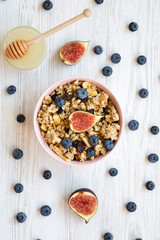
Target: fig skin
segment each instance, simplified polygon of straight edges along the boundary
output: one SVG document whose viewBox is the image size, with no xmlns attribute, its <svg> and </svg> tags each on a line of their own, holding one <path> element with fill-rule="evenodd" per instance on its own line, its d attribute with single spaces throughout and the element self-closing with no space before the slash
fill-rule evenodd
<svg viewBox="0 0 160 240">
<path fill-rule="evenodd" d="M 98 207 L 98 199 L 95 193 L 91 190 L 87 188 L 83 188 L 79 189 L 73 192 L 70 196 L 68 200 L 69 205 L 72 210 L 79 216 L 84 219 L 86 224 L 87 224 L 92 217 L 96 214 Z M 84 192 L 91 193 L 96 199 L 96 203 L 97 201 L 96 207 L 93 213 L 89 215 L 88 219 L 87 217 L 82 215 L 81 213 L 81 216 L 78 212 L 74 211 L 70 204 L 70 201 L 73 195 L 77 193 L 82 193 L 80 192 Z"/>
<path fill-rule="evenodd" d="M 65 45 L 64 44 L 60 50 L 60 54 L 59 55 L 61 60 L 65 65 L 72 66 L 76 64 L 80 61 L 81 61 L 81 60 L 85 55 L 88 49 L 88 44 L 89 46 L 90 41 L 80 41 L 77 40 L 73 41 L 67 42 Z M 74 63 L 72 63 L 68 61 L 63 60 L 63 55 L 61 53 L 62 49 L 67 45 L 71 44 L 72 43 L 79 43 L 83 45 L 84 47 L 85 45 L 85 51 L 83 55 L 78 59 L 80 60 L 78 60 Z"/>
<path fill-rule="evenodd" d="M 87 131 L 88 130 L 93 127 L 96 123 L 96 122 L 102 118 L 102 116 L 97 116 L 91 113 L 84 111 L 76 111 L 72 113 L 69 117 L 69 124 L 72 131 L 73 129 L 73 131 L 78 133 Z M 75 129 L 74 128 L 72 122 L 71 124 L 72 118 L 72 116 L 76 113 L 84 113 L 88 115 L 89 116 L 94 116 L 95 120 L 94 118 L 94 123 L 87 128 L 85 128 L 80 131 L 79 131 Z"/>
</svg>

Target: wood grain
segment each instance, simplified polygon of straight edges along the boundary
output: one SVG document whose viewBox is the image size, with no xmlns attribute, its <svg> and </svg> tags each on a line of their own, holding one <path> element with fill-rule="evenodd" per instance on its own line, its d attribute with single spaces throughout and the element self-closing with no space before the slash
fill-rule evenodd
<svg viewBox="0 0 160 240">
<path fill-rule="evenodd" d="M 94 0 L 68 0 L 54 1 L 54 8 L 50 11 L 44 11 L 41 7 L 41 0 L 21 0 L 11 1 L 0 1 L 0 47 L 6 33 L 12 28 L 19 25 L 27 25 L 32 26 L 44 32 L 81 12 L 85 8 L 91 8 L 93 12 L 92 17 L 75 24 L 47 39 L 47 56 L 43 63 L 35 70 L 22 72 L 12 68 L 5 60 L 0 49 L 0 121 L 1 125 L 0 134 L 0 234 L 0 239 L 11 240 L 34 240 L 38 239 L 45 240 L 95 240 L 102 239 L 103 234 L 107 231 L 112 232 L 115 240 L 134 240 L 139 237 L 145 240 L 160 240 L 160 232 L 159 228 L 160 218 L 160 163 L 152 164 L 147 161 L 147 155 L 153 152 L 159 154 L 160 135 L 154 136 L 150 134 L 149 129 L 152 125 L 160 125 L 160 9 L 160 0 L 140 0 L 105 0 L 102 5 L 95 4 Z M 93 78 L 106 85 L 115 95 L 119 101 L 124 115 L 124 131 L 120 141 L 114 152 L 101 162 L 92 166 L 79 168 L 67 166 L 59 163 L 46 154 L 37 141 L 33 128 L 33 113 L 35 105 L 40 95 L 53 83 L 70 76 L 81 76 Z M 83 220 L 70 210 L 67 201 L 70 194 L 79 187 L 89 187 L 97 194 L 99 201 L 98 212 L 87 226 Z M 76 40 L 91 40 L 88 52 L 82 61 L 73 67 L 64 66 L 59 57 L 59 50 L 67 41 Z M 44 203 L 52 206 L 53 214 L 46 218 L 39 215 L 39 209 Z M 137 119 L 140 124 L 139 130 L 135 132 L 128 131 L 127 124 L 130 119 Z M 19 161 L 15 161 L 11 155 L 13 149 L 19 147 L 24 151 L 24 157 Z M 20 211 L 24 211 L 27 215 L 27 221 L 23 224 L 18 224 L 14 218 L 15 214 Z M 129 200 L 137 202 L 137 211 L 131 214 L 126 211 L 124 207 Z M 105 78 L 101 73 L 101 69 L 106 65 L 110 65 L 114 69 L 111 78 Z M 110 61 L 110 55 L 115 52 L 121 53 L 122 59 L 119 65 L 113 65 Z M 13 193 L 13 185 L 20 181 L 24 186 L 24 192 L 20 194 Z M 141 100 L 137 93 L 142 86 L 149 90 L 149 97 Z M 155 191 L 150 192 L 145 189 L 144 184 L 148 180 L 153 180 L 156 185 Z M 133 33 L 128 30 L 127 25 L 132 21 L 136 21 L 139 25 L 139 30 Z M 147 56 L 147 65 L 139 66 L 135 60 L 140 54 Z M 42 171 L 49 168 L 53 173 L 52 179 L 47 181 L 42 178 Z M 97 56 L 93 53 L 93 47 L 97 44 L 102 45 L 104 50 L 103 55 Z M 13 83 L 17 88 L 16 94 L 12 96 L 7 95 L 6 88 Z M 113 178 L 107 173 L 110 167 L 116 167 L 119 171 L 118 177 Z M 16 115 L 22 112 L 26 117 L 26 121 L 23 125 L 16 122 Z"/>
</svg>

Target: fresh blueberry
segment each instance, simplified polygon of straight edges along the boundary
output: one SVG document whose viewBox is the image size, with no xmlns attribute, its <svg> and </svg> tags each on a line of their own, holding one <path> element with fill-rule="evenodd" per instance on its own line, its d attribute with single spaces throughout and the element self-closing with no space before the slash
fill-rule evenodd
<svg viewBox="0 0 160 240">
<path fill-rule="evenodd" d="M 55 103 L 57 107 L 62 107 L 65 103 L 65 101 L 63 97 L 58 97 L 55 99 Z"/>
<path fill-rule="evenodd" d="M 113 240 L 113 235 L 110 233 L 108 232 L 104 234 L 104 240 Z"/>
<path fill-rule="evenodd" d="M 146 184 L 146 188 L 149 190 L 153 190 L 155 187 L 155 186 L 154 182 L 150 181 L 149 180 Z"/>
<path fill-rule="evenodd" d="M 40 212 L 43 216 L 49 216 L 50 215 L 52 210 L 51 209 L 48 205 L 45 205 L 41 207 Z"/>
<path fill-rule="evenodd" d="M 51 178 L 52 176 L 52 175 L 51 171 L 47 170 L 45 170 L 43 174 L 43 177 L 47 180 Z"/>
<path fill-rule="evenodd" d="M 113 64 L 114 62 L 116 64 L 120 62 L 121 61 L 121 57 L 120 54 L 116 53 L 115 53 L 111 56 L 111 60 Z"/>
<path fill-rule="evenodd" d="M 77 90 L 76 94 L 78 98 L 82 100 L 87 98 L 88 94 L 87 90 L 83 88 L 81 88 Z"/>
<path fill-rule="evenodd" d="M 131 120 L 128 124 L 129 129 L 133 131 L 137 130 L 139 127 L 139 122 L 138 122 L 135 120 Z"/>
<path fill-rule="evenodd" d="M 101 4 L 105 1 L 103 0 L 96 0 L 95 1 L 97 4 Z"/>
<path fill-rule="evenodd" d="M 129 25 L 129 30 L 133 32 L 138 30 L 138 24 L 135 22 L 131 22 Z"/>
<path fill-rule="evenodd" d="M 103 68 L 102 71 L 103 75 L 108 77 L 109 76 L 111 75 L 113 71 L 111 67 L 107 66 Z"/>
<path fill-rule="evenodd" d="M 14 187 L 15 192 L 17 193 L 21 193 L 22 192 L 24 188 L 22 184 L 21 183 L 17 183 Z"/>
<path fill-rule="evenodd" d="M 142 55 L 137 58 L 137 63 L 141 65 L 144 65 L 145 64 L 147 60 L 145 56 Z"/>
<path fill-rule="evenodd" d="M 139 96 L 142 98 L 146 98 L 147 97 L 149 93 L 147 89 L 142 88 L 139 92 Z"/>
<path fill-rule="evenodd" d="M 21 212 L 17 214 L 16 218 L 19 223 L 22 223 L 26 221 L 27 217 L 25 213 Z"/>
<path fill-rule="evenodd" d="M 136 240 L 143 240 L 141 238 L 137 238 Z"/>
<path fill-rule="evenodd" d="M 69 149 L 72 145 L 72 142 L 70 138 L 66 138 L 62 140 L 62 146 L 67 149 L 68 147 Z"/>
<path fill-rule="evenodd" d="M 18 149 L 15 149 L 12 153 L 13 158 L 17 160 L 21 159 L 23 157 L 23 153 L 22 150 Z"/>
<path fill-rule="evenodd" d="M 103 52 L 103 48 L 99 45 L 98 45 L 94 47 L 94 53 L 98 55 L 99 55 Z"/>
<path fill-rule="evenodd" d="M 96 146 L 99 142 L 99 138 L 96 136 L 93 136 L 89 137 L 89 142 L 91 146 Z"/>
<path fill-rule="evenodd" d="M 43 2 L 43 5 L 42 5 L 45 10 L 49 10 L 52 9 L 53 5 L 53 3 L 49 0 L 47 0 Z"/>
<path fill-rule="evenodd" d="M 88 148 L 86 152 L 88 157 L 90 158 L 91 157 L 95 156 L 95 150 L 92 148 Z"/>
<path fill-rule="evenodd" d="M 158 126 L 152 126 L 150 130 L 153 135 L 157 135 L 159 133 L 159 129 Z"/>
<path fill-rule="evenodd" d="M 16 117 L 17 121 L 17 122 L 22 123 L 25 121 L 25 116 L 22 114 L 17 115 L 17 119 Z"/>
<path fill-rule="evenodd" d="M 113 149 L 114 145 L 113 141 L 109 140 L 110 139 L 105 139 L 103 143 L 104 149 L 105 147 L 108 151 L 109 150 Z"/>
<path fill-rule="evenodd" d="M 116 168 L 112 168 L 109 170 L 109 174 L 113 177 L 117 175 L 118 174 L 118 170 Z"/>
<path fill-rule="evenodd" d="M 136 212 L 137 206 L 134 202 L 130 202 L 128 203 L 127 203 L 126 207 L 129 212 L 134 212 L 135 210 Z"/>
<path fill-rule="evenodd" d="M 149 155 L 148 158 L 149 162 L 154 163 L 156 163 L 159 159 L 158 155 L 154 153 L 153 153 Z"/>
<path fill-rule="evenodd" d="M 10 85 L 7 89 L 7 93 L 11 95 L 15 93 L 16 91 L 16 87 L 14 85 Z"/>
</svg>

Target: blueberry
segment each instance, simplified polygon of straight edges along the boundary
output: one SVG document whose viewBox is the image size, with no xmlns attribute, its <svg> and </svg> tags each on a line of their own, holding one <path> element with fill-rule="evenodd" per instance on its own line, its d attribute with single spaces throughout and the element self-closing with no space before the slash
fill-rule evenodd
<svg viewBox="0 0 160 240">
<path fill-rule="evenodd" d="M 89 137 L 89 142 L 91 146 L 96 146 L 99 142 L 99 138 L 96 136 L 93 136 Z"/>
<path fill-rule="evenodd" d="M 45 10 L 49 10 L 52 9 L 53 5 L 53 3 L 49 0 L 47 0 L 43 2 L 43 5 L 42 5 Z"/>
<path fill-rule="evenodd" d="M 118 170 L 116 168 L 112 168 L 109 170 L 109 174 L 112 176 L 116 176 L 118 174 Z"/>
<path fill-rule="evenodd" d="M 51 178 L 52 176 L 52 175 L 51 171 L 47 170 L 45 170 L 43 174 L 43 177 L 47 180 Z"/>
<path fill-rule="evenodd" d="M 25 116 L 22 114 L 17 115 L 17 119 L 16 117 L 17 121 L 17 122 L 22 123 L 25 121 Z"/>
<path fill-rule="evenodd" d="M 136 240 L 143 240 L 141 238 L 137 238 Z"/>
<path fill-rule="evenodd" d="M 15 192 L 17 193 L 21 193 L 22 192 L 24 188 L 22 184 L 21 183 L 17 183 L 14 187 Z"/>
<path fill-rule="evenodd" d="M 102 71 L 103 75 L 108 77 L 109 76 L 111 75 L 113 71 L 111 67 L 107 66 L 103 68 Z"/>
<path fill-rule="evenodd" d="M 142 55 L 137 58 L 137 63 L 141 65 L 144 65 L 145 64 L 147 60 L 145 56 Z"/>
<path fill-rule="evenodd" d="M 104 240 L 113 240 L 113 235 L 110 233 L 108 232 L 104 234 Z"/>
<path fill-rule="evenodd" d="M 113 141 L 109 140 L 110 139 L 105 139 L 103 143 L 104 149 L 105 147 L 108 151 L 109 150 L 113 149 L 114 145 Z"/>
<path fill-rule="evenodd" d="M 153 135 L 157 135 L 159 133 L 159 129 L 158 126 L 152 126 L 150 130 Z"/>
<path fill-rule="evenodd" d="M 55 103 L 57 107 L 62 107 L 65 103 L 65 102 L 64 98 L 60 97 L 58 97 L 55 99 Z"/>
<path fill-rule="evenodd" d="M 13 158 L 17 160 L 21 159 L 23 157 L 23 153 L 22 150 L 18 149 L 15 149 L 12 153 Z"/>
<path fill-rule="evenodd" d="M 62 140 L 62 143 L 61 143 L 64 148 L 70 148 L 72 146 L 72 142 L 70 138 L 66 138 Z"/>
<path fill-rule="evenodd" d="M 128 124 L 129 129 L 133 131 L 137 130 L 139 127 L 139 122 L 135 120 L 131 120 Z"/>
<path fill-rule="evenodd" d="M 98 55 L 99 55 L 103 52 L 103 48 L 99 45 L 98 45 L 94 47 L 94 53 Z"/>
<path fill-rule="evenodd" d="M 87 98 L 88 94 L 87 90 L 83 88 L 81 88 L 77 90 L 76 94 L 78 98 L 83 100 L 83 99 Z"/>
<path fill-rule="evenodd" d="M 63 97 L 58 97 L 55 99 L 55 103 L 57 107 L 62 107 L 65 103 L 65 101 Z"/>
<path fill-rule="evenodd" d="M 156 163 L 159 159 L 158 155 L 154 153 L 153 153 L 149 155 L 148 158 L 149 162 L 154 163 Z"/>
<path fill-rule="evenodd" d="M 114 53 L 111 57 L 112 64 L 113 63 L 115 63 L 116 64 L 120 62 L 121 61 L 121 57 L 118 53 Z"/>
<path fill-rule="evenodd" d="M 146 184 L 146 188 L 149 190 L 153 190 L 155 187 L 155 186 L 154 182 L 150 181 L 149 180 Z"/>
<path fill-rule="evenodd" d="M 15 93 L 16 91 L 16 87 L 14 85 L 10 85 L 7 89 L 7 93 L 11 95 Z"/>
<path fill-rule="evenodd" d="M 86 152 L 88 157 L 90 158 L 91 157 L 95 156 L 95 150 L 92 148 L 88 148 Z"/>
<path fill-rule="evenodd" d="M 146 98 L 147 97 L 149 93 L 147 89 L 142 88 L 139 92 L 139 96 L 142 98 Z"/>
<path fill-rule="evenodd" d="M 21 212 L 17 214 L 16 217 L 17 221 L 20 223 L 22 223 L 26 221 L 27 217 L 25 213 Z"/>
<path fill-rule="evenodd" d="M 133 32 L 138 30 L 138 24 L 135 22 L 131 22 L 129 25 L 129 30 Z"/>
<path fill-rule="evenodd" d="M 52 210 L 51 209 L 48 205 L 45 205 L 41 207 L 40 212 L 43 216 L 49 216 L 50 215 Z"/>
<path fill-rule="evenodd" d="M 97 4 L 101 4 L 105 1 L 103 0 L 96 0 L 95 1 Z"/>
<path fill-rule="evenodd" d="M 128 203 L 127 203 L 126 207 L 129 212 L 134 212 L 135 210 L 136 212 L 137 206 L 134 202 L 130 202 Z"/>
</svg>

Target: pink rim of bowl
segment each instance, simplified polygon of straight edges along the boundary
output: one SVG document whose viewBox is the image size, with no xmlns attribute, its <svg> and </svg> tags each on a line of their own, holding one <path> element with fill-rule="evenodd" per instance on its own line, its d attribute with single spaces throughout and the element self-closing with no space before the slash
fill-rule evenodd
<svg viewBox="0 0 160 240">
<path fill-rule="evenodd" d="M 119 114 L 120 118 L 119 122 L 120 126 L 120 130 L 118 136 L 118 138 L 113 149 L 115 148 L 118 142 L 122 132 L 123 122 L 122 112 L 119 104 L 116 98 L 115 97 L 105 86 L 98 82 L 94 80 L 88 78 L 78 77 L 71 77 L 73 78 L 68 78 L 57 82 L 50 87 L 43 93 L 39 99 L 35 108 L 34 115 L 34 129 L 37 137 L 41 145 L 45 150 L 46 152 L 52 156 L 52 157 L 60 162 L 64 163 L 68 165 L 75 166 L 83 166 L 91 164 L 99 161 L 108 155 L 112 150 L 108 151 L 105 155 L 101 155 L 93 160 L 87 160 L 83 162 L 75 161 L 67 162 L 60 157 L 50 149 L 48 145 L 43 139 L 41 136 L 41 134 L 39 126 L 37 119 L 37 115 L 41 107 L 44 96 L 46 96 L 50 94 L 58 87 L 64 85 L 68 83 L 76 80 L 83 81 L 87 81 L 94 84 L 98 87 L 106 92 L 109 96 L 113 104 L 116 108 Z"/>
</svg>

